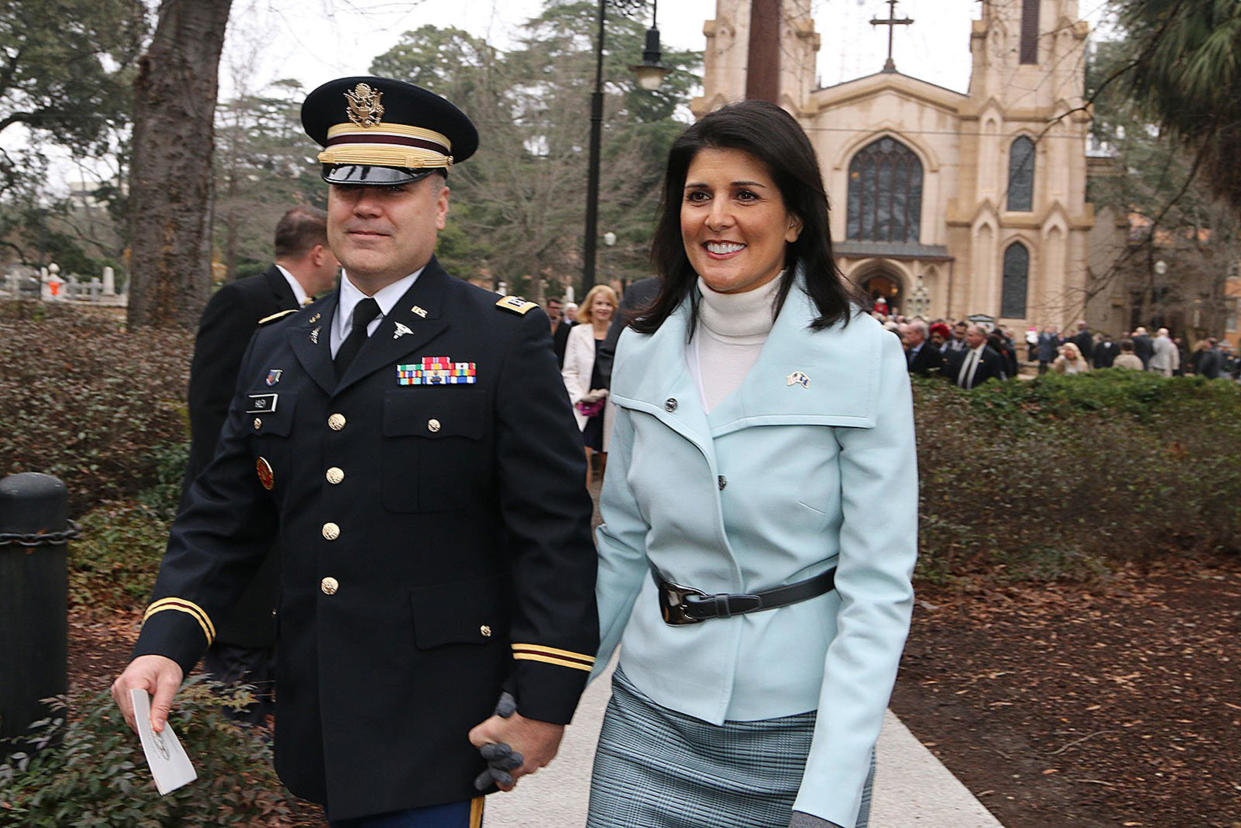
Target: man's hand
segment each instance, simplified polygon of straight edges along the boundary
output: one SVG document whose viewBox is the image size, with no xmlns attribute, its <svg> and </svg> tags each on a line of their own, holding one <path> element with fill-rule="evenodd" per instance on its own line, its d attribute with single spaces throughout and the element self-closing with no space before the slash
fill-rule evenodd
<svg viewBox="0 0 1241 828">
<path fill-rule="evenodd" d="M 556 754 L 564 731 L 564 726 L 525 718 L 515 712 L 511 717 L 505 718 L 495 714 L 472 729 L 469 734 L 469 740 L 476 747 L 481 748 L 486 744 L 505 743 L 524 758 L 523 764 L 511 771 L 514 782 L 509 785 L 496 784 L 501 790 L 510 791 L 515 787 L 516 780 L 525 775 L 531 774 L 550 763 Z"/>
<path fill-rule="evenodd" d="M 137 732 L 130 693 L 131 689 L 143 689 L 153 696 L 151 707 L 151 722 L 153 730 L 158 733 L 162 731 L 170 711 L 173 698 L 183 679 L 183 671 L 176 662 L 166 657 L 157 655 L 144 655 L 134 659 L 114 682 L 111 690 L 113 698 L 120 709 L 128 726 Z"/>
</svg>

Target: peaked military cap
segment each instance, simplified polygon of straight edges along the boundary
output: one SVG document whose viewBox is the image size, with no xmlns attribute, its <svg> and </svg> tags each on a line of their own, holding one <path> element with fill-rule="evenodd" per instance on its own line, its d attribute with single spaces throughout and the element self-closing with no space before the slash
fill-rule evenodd
<svg viewBox="0 0 1241 828">
<path fill-rule="evenodd" d="M 468 117 L 449 101 L 416 85 L 396 80 L 370 76 L 356 76 L 329 81 L 311 92 L 303 103 L 301 114 L 304 131 L 325 149 L 318 155 L 324 181 L 339 184 L 388 186 L 416 181 L 439 169 L 446 175 L 451 165 L 469 158 L 478 147 L 478 132 Z"/>
</svg>

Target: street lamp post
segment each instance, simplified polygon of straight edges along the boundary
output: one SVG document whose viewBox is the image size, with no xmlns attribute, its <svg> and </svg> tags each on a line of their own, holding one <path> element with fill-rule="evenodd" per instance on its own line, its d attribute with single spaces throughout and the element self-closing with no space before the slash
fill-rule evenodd
<svg viewBox="0 0 1241 828">
<path fill-rule="evenodd" d="M 603 111 L 603 63 L 606 8 L 608 0 L 598 0 L 598 29 L 596 45 L 596 68 L 595 87 L 591 97 L 591 130 L 589 144 L 586 217 L 584 244 L 582 286 L 583 296 L 595 283 L 601 142 Z M 637 73 L 640 86 L 647 90 L 657 89 L 667 71 L 660 63 L 661 53 L 656 22 L 657 4 L 656 0 L 651 26 L 647 32 L 642 64 L 631 67 Z"/>
</svg>

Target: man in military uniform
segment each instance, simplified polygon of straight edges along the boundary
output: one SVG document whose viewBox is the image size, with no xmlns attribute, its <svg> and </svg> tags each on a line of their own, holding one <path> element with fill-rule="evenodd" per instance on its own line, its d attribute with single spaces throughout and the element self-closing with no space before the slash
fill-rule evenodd
<svg viewBox="0 0 1241 828">
<path fill-rule="evenodd" d="M 447 276 L 432 254 L 448 210 L 447 169 L 473 154 L 479 137 L 470 121 L 455 106 L 417 86 L 362 76 L 329 82 L 308 95 L 301 114 L 307 133 L 322 145 L 323 176 L 330 185 L 327 234 L 345 272 L 338 291 L 257 331 L 247 353 L 216 458 L 196 482 L 174 527 L 132 662 L 112 686 L 115 699 L 132 727 L 131 687 L 152 692 L 152 726 L 162 730 L 176 689 L 213 638 L 215 619 L 233 600 L 274 539 L 281 549 L 275 756 L 277 770 L 292 792 L 325 805 L 330 821 L 343 825 L 467 826 L 482 818 L 473 780 L 487 767 L 475 745 L 506 743 L 524 758 L 513 779 L 550 762 L 580 696 L 596 651 L 595 562 L 579 435 L 556 367 L 546 315 L 529 302 L 498 296 Z M 516 698 L 516 714 L 491 715 L 503 690 Z"/>
</svg>

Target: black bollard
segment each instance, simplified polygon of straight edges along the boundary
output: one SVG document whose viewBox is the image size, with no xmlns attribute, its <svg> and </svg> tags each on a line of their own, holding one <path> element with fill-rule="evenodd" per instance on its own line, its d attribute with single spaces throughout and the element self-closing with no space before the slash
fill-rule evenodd
<svg viewBox="0 0 1241 828">
<path fill-rule="evenodd" d="M 58 478 L 38 473 L 20 473 L 0 480 L 0 755 L 21 747 L 17 742 L 32 723 L 48 715 L 42 699 L 67 693 L 67 540 L 77 534 L 74 526 L 67 518 L 67 488 Z"/>
</svg>

